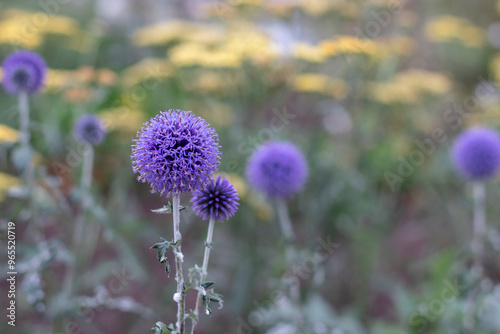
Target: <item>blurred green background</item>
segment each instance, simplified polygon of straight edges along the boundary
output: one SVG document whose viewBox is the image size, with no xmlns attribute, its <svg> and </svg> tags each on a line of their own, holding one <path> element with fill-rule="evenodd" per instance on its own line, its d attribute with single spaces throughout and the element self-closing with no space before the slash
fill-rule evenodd
<svg viewBox="0 0 500 334">
<path fill-rule="evenodd" d="M 464 333 L 461 321 L 466 303 L 472 209 L 471 185 L 460 179 L 452 168 L 448 153 L 454 137 L 463 129 L 478 124 L 500 127 L 500 2 L 493 1 L 301 0 L 156 1 L 148 0 L 89 1 L 43 0 L 37 2 L 1 0 L 0 5 L 0 60 L 17 49 L 33 49 L 45 58 L 50 68 L 46 90 L 31 99 L 32 141 L 36 151 L 38 219 L 46 239 L 57 243 L 55 254 L 40 271 L 41 284 L 30 283 L 28 275 L 18 275 L 17 326 L 11 329 L 1 317 L 1 333 L 52 333 L 61 319 L 76 326 L 53 333 L 147 333 L 156 321 L 174 322 L 176 306 L 172 299 L 176 281 L 166 276 L 151 247 L 162 236 L 171 237 L 171 217 L 151 213 L 169 200 L 149 192 L 149 186 L 137 182 L 130 163 L 131 144 L 142 124 L 161 110 L 176 109 L 191 110 L 208 121 L 218 132 L 223 153 L 220 172 L 232 181 L 240 194 L 241 206 L 235 217 L 216 226 L 209 275 L 226 301 L 223 308 L 201 319 L 197 333 L 291 333 L 290 318 L 279 304 L 265 306 L 287 269 L 274 204 L 252 190 L 245 178 L 245 166 L 251 153 L 262 143 L 272 139 L 293 141 L 305 154 L 310 168 L 305 190 L 288 202 L 301 256 L 306 260 L 318 245 L 318 238 L 334 241 L 338 246 L 326 260 L 316 264 L 301 280 L 302 307 L 312 320 L 311 333 Z M 78 268 L 77 284 L 79 296 L 94 296 L 99 286 L 119 302 L 117 307 L 99 307 L 66 313 L 57 296 L 71 243 L 74 215 L 79 209 L 80 148 L 71 135 L 74 122 L 83 113 L 94 113 L 104 118 L 109 132 L 103 144 L 97 147 L 92 192 L 94 203 L 84 235 L 85 266 Z M 8 221 L 16 222 L 18 262 L 26 264 L 40 252 L 27 235 L 26 203 L 15 190 L 23 184 L 12 158 L 18 135 L 17 101 L 2 90 L 0 94 L 0 222 L 4 230 Z M 500 215 L 498 179 L 486 186 L 489 229 L 485 264 L 486 278 L 480 290 L 477 333 L 500 333 L 500 235 L 496 231 Z M 181 214 L 185 269 L 202 262 L 206 224 L 188 209 Z M 36 302 L 30 296 L 37 285 L 45 292 Z M 188 295 L 188 308 L 194 306 L 194 295 Z M 7 284 L 2 278 L 2 302 Z M 181 201 L 189 207 L 189 193 Z M 254 312 L 264 305 L 261 318 Z"/>
</svg>

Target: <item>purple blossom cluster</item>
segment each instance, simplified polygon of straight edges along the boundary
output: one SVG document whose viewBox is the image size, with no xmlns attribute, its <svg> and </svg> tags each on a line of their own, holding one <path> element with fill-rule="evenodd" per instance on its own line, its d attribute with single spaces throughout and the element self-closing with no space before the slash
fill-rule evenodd
<svg viewBox="0 0 500 334">
<path fill-rule="evenodd" d="M 191 201 L 193 205 L 193 209 L 197 215 L 206 220 L 213 219 L 216 221 L 220 221 L 227 220 L 234 215 L 239 205 L 238 200 L 239 200 L 237 192 L 234 187 L 229 181 L 228 179 L 217 176 L 216 179 L 211 182 L 203 189 L 199 189 L 194 192 Z"/>
<path fill-rule="evenodd" d="M 459 136 L 456 140 L 453 147 L 452 156 L 454 164 L 459 173 L 465 178 L 477 181 L 487 179 L 493 177 L 498 172 L 500 165 L 500 135 L 495 131 L 489 128 L 483 127 L 476 127 L 466 131 Z"/>
<path fill-rule="evenodd" d="M 104 124 L 102 120 L 98 116 L 90 114 L 85 114 L 80 117 L 76 122 L 74 126 L 73 133 L 75 139 L 81 142 L 86 142 L 95 146 L 100 144 L 104 139 L 106 135 L 106 129 Z"/>
<path fill-rule="evenodd" d="M 275 198 L 284 198 L 289 197 L 302 189 L 305 183 L 308 171 L 306 161 L 301 151 L 295 146 L 288 142 L 268 142 L 257 149 L 251 157 L 247 167 L 247 177 L 254 188 L 266 194 L 267 196 Z"/>
<path fill-rule="evenodd" d="M 192 111 L 170 110 L 161 113 L 154 117 L 141 128 L 132 146 L 132 155 L 133 171 L 138 174 L 138 180 L 149 184 L 153 193 L 157 192 L 164 195 L 180 194 L 184 192 L 191 192 L 205 187 L 212 179 L 212 175 L 216 172 L 220 162 L 221 153 L 217 134 L 204 119 L 194 116 Z"/>
<path fill-rule="evenodd" d="M 3 76 L 2 83 L 5 89 L 9 94 L 16 95 L 25 92 L 29 94 L 33 94 L 39 92 L 43 87 L 45 83 L 47 68 L 47 66 L 43 58 L 36 53 L 29 51 L 18 51 L 8 56 L 4 61 L 2 65 L 3 71 Z"/>
</svg>

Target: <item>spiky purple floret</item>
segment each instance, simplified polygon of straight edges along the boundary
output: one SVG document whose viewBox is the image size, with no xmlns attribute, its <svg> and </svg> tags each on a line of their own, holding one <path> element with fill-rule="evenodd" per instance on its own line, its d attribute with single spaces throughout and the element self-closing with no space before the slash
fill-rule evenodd
<svg viewBox="0 0 500 334">
<path fill-rule="evenodd" d="M 210 182 L 220 163 L 221 153 L 217 134 L 204 119 L 194 116 L 192 111 L 170 110 L 159 114 L 146 123 L 138 133 L 132 148 L 132 160 L 134 173 L 138 173 L 138 181 L 149 183 L 152 193 L 158 192 L 162 195 L 180 194 L 184 192 L 190 192 L 204 187 Z"/>
<path fill-rule="evenodd" d="M 43 58 L 36 53 L 31 51 L 17 51 L 17 52 L 10 54 L 4 61 L 2 65 L 3 71 L 3 75 L 2 84 L 7 92 L 14 95 L 24 92 L 31 94 L 39 92 L 43 87 L 45 83 L 47 68 L 47 66 Z"/>
<path fill-rule="evenodd" d="M 292 144 L 288 142 L 269 142 L 258 148 L 251 157 L 247 166 L 247 176 L 252 186 L 261 191 L 270 197 L 282 198 L 289 197 L 302 189 L 304 185 L 307 175 L 307 163 L 302 153 Z"/>
<path fill-rule="evenodd" d="M 500 165 L 500 135 L 494 130 L 484 127 L 477 127 L 468 130 L 461 134 L 456 140 L 453 147 L 452 156 L 455 167 L 463 177 L 473 180 L 484 180 L 492 177 L 498 172 Z"/>
<path fill-rule="evenodd" d="M 215 181 L 212 180 L 204 189 L 200 189 L 194 192 L 191 201 L 193 205 L 193 209 L 197 215 L 203 218 L 204 220 L 208 220 L 212 218 L 216 221 L 223 221 L 234 215 L 239 205 L 239 198 L 237 192 L 234 187 L 229 181 L 228 179 L 217 176 Z"/>
<path fill-rule="evenodd" d="M 89 143 L 95 146 L 100 144 L 104 139 L 106 135 L 106 129 L 104 124 L 100 117 L 90 114 L 85 114 L 80 117 L 76 122 L 74 126 L 73 133 L 74 137 L 79 141 Z"/>
</svg>

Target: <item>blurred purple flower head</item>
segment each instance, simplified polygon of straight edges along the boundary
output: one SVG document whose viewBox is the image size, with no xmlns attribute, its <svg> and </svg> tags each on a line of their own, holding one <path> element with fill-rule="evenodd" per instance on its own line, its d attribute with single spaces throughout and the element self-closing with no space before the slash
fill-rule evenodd
<svg viewBox="0 0 500 334">
<path fill-rule="evenodd" d="M 216 181 L 212 180 L 204 189 L 199 189 L 194 192 L 191 201 L 193 205 L 193 209 L 197 215 L 201 217 L 205 220 L 212 218 L 216 221 L 220 221 L 227 220 L 234 215 L 239 205 L 238 200 L 239 200 L 238 195 L 233 185 L 229 181 L 228 179 L 217 176 Z"/>
<path fill-rule="evenodd" d="M 180 194 L 184 192 L 193 191 L 203 188 L 212 180 L 212 175 L 216 172 L 220 162 L 221 153 L 217 134 L 204 119 L 194 116 L 192 111 L 170 110 L 159 114 L 146 123 L 138 133 L 132 148 L 132 160 L 134 173 L 138 173 L 138 181 L 149 183 L 152 193 L 158 192 L 162 195 Z"/>
<path fill-rule="evenodd" d="M 468 130 L 461 134 L 455 141 L 452 153 L 452 157 L 456 168 L 463 177 L 473 180 L 483 180 L 493 177 L 497 172 L 500 166 L 500 135 L 495 131 L 485 127 L 477 127 Z"/>
<path fill-rule="evenodd" d="M 73 133 L 75 139 L 81 142 L 86 142 L 95 146 L 100 144 L 104 139 L 106 135 L 106 129 L 104 124 L 102 120 L 98 116 L 90 114 L 85 114 L 80 117 L 76 122 L 74 126 Z"/>
<path fill-rule="evenodd" d="M 302 189 L 304 185 L 307 175 L 307 163 L 303 155 L 293 144 L 286 142 L 270 142 L 261 146 L 251 157 L 247 166 L 247 177 L 254 188 L 261 191 L 270 197 L 282 198 L 289 197 Z"/>
<path fill-rule="evenodd" d="M 36 53 L 29 51 L 19 51 L 9 55 L 4 61 L 2 65 L 3 71 L 3 77 L 2 82 L 5 89 L 8 93 L 15 95 L 24 92 L 31 94 L 39 92 L 44 87 L 47 69 L 47 66 L 43 58 Z"/>
</svg>

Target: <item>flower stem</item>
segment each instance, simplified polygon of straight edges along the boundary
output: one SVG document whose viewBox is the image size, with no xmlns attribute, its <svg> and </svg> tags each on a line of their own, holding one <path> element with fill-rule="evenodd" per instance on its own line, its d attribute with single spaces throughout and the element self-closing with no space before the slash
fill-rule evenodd
<svg viewBox="0 0 500 334">
<path fill-rule="evenodd" d="M 483 182 L 474 182 L 473 187 L 474 213 L 473 218 L 473 239 L 471 245 L 471 249 L 473 257 L 473 262 L 471 270 L 473 279 L 481 279 L 483 275 L 483 269 L 482 260 L 486 230 L 485 185 Z M 475 325 L 476 304 L 476 300 L 481 289 L 477 286 L 470 291 L 465 304 L 464 327 L 467 333 L 473 333 Z"/>
<path fill-rule="evenodd" d="M 35 190 L 34 184 L 35 182 L 34 169 L 32 163 L 32 148 L 30 142 L 30 126 L 29 97 L 27 92 L 21 92 L 18 96 L 20 123 L 20 141 L 23 154 L 26 154 L 27 159 L 24 172 L 24 177 L 26 182 L 29 211 L 31 222 L 31 226 L 33 230 L 35 240 L 39 243 L 42 239 L 42 232 L 36 220 L 37 216 L 34 190 Z"/>
<path fill-rule="evenodd" d="M 208 265 L 213 235 L 215 219 L 214 218 L 210 218 L 205 247 L 204 257 L 201 276 L 200 279 L 200 283 L 203 283 L 205 280 L 207 275 Z M 195 318 L 192 323 L 191 334 L 194 334 L 194 330 L 196 326 L 198 320 L 199 312 L 199 308 L 202 296 L 199 290 L 196 301 L 195 311 L 194 309 Z"/>
<path fill-rule="evenodd" d="M 184 334 L 185 314 L 185 305 L 184 284 L 183 269 L 182 271 L 183 255 L 181 249 L 180 217 L 180 195 L 174 193 L 172 201 L 173 213 L 174 242 L 178 244 L 174 247 L 174 251 L 176 266 L 176 273 L 177 289 L 176 293 L 178 297 L 175 299 L 178 305 L 177 319 L 176 326 L 180 334 Z"/>
<path fill-rule="evenodd" d="M 473 240 L 471 245 L 473 257 L 473 268 L 480 276 L 483 270 L 482 265 L 482 260 L 484 245 L 484 240 L 486 232 L 485 202 L 485 184 L 482 182 L 475 182 L 473 185 L 474 213 L 473 222 Z"/>
<path fill-rule="evenodd" d="M 277 202 L 277 206 L 278 216 L 286 247 L 286 255 L 287 267 L 291 268 L 294 264 L 295 260 L 297 256 L 297 252 L 294 246 L 294 242 L 295 236 L 289 215 L 287 205 L 283 199 L 279 199 Z M 296 310 L 294 318 L 295 326 L 298 331 L 303 322 L 303 318 L 302 311 L 300 307 L 300 284 L 296 285 L 291 285 L 288 290 L 288 293 L 291 303 Z"/>
<path fill-rule="evenodd" d="M 293 242 L 295 238 L 295 236 L 285 201 L 280 198 L 277 202 L 277 208 L 280 226 L 281 228 L 286 246 L 286 256 L 288 265 L 292 265 L 295 250 L 293 246 Z"/>
<path fill-rule="evenodd" d="M 91 144 L 85 143 L 85 149 L 83 155 L 83 161 L 81 181 L 81 197 L 82 199 L 80 212 L 76 218 L 75 227 L 73 233 L 72 240 L 73 252 L 74 256 L 73 261 L 69 264 L 68 273 L 65 278 L 63 287 L 63 291 L 68 298 L 71 295 L 73 287 L 73 282 L 75 278 L 78 260 L 80 256 L 81 245 L 84 233 L 86 220 L 86 213 L 90 204 L 90 189 L 92 181 L 92 175 L 94 156 L 93 146 Z"/>
</svg>

